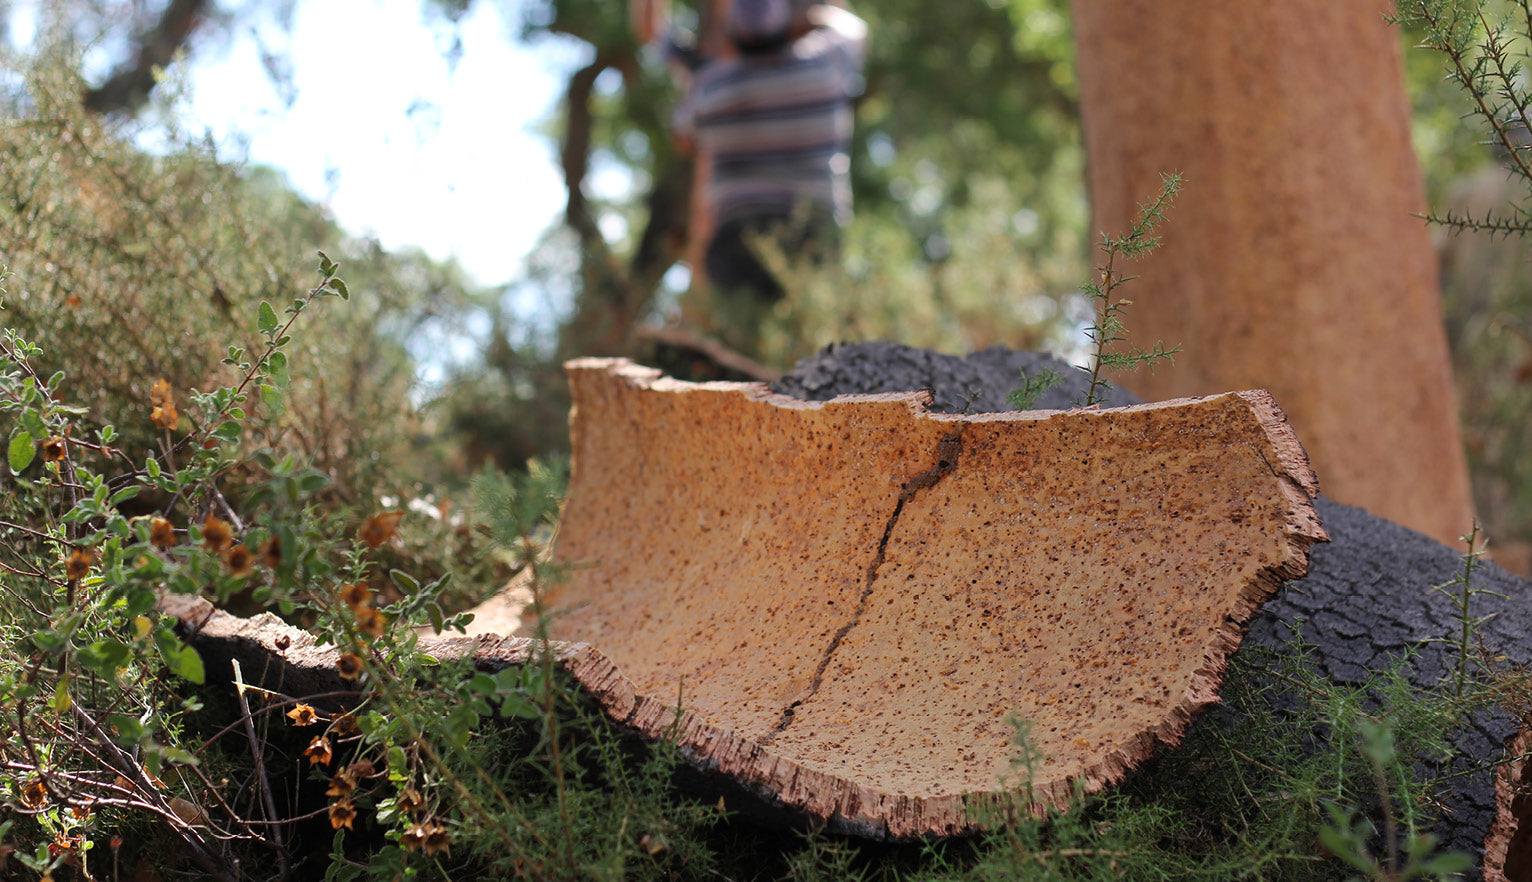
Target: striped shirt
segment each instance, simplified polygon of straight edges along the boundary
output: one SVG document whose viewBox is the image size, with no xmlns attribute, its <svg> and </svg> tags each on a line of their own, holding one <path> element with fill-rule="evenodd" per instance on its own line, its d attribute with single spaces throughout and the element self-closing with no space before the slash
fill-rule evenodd
<svg viewBox="0 0 1532 882">
<path fill-rule="evenodd" d="M 707 197 L 714 210 L 716 224 L 744 218 L 788 215 L 802 201 L 844 223 L 850 216 L 849 146 L 852 132 L 851 98 L 859 92 L 863 42 L 832 28 L 818 28 L 769 55 L 735 57 L 707 63 L 697 71 L 686 98 L 675 114 L 677 132 L 693 138 L 713 163 Z"/>
</svg>

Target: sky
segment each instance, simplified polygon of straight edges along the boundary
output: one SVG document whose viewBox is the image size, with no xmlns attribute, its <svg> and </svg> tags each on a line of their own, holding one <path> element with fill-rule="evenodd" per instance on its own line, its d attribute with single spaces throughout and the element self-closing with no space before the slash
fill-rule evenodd
<svg viewBox="0 0 1532 882">
<path fill-rule="evenodd" d="M 521 1 L 480 0 L 457 26 L 424 9 L 423 0 L 319 0 L 297 3 L 288 29 L 273 16 L 238 22 L 232 32 L 202 40 L 188 62 L 186 125 L 209 130 L 225 157 L 280 167 L 302 194 L 325 205 L 349 233 L 376 236 L 389 250 L 414 245 L 439 258 L 456 257 L 476 281 L 490 286 L 508 282 L 520 273 L 526 254 L 561 211 L 564 194 L 553 140 L 538 131 L 553 115 L 567 72 L 585 61 L 578 44 L 544 41 L 530 47 L 517 39 Z M 267 72 L 262 53 L 289 66 L 291 87 L 285 95 Z M 452 60 L 454 38 L 461 38 L 461 52 Z"/>
</svg>

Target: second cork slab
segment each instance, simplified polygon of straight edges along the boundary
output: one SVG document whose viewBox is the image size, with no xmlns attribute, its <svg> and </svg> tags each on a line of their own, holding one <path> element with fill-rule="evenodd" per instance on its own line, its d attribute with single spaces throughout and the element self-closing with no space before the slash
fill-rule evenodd
<svg viewBox="0 0 1532 882">
<path fill-rule="evenodd" d="M 1160 744 L 1175 744 L 1198 709 L 1214 701 L 1226 662 L 1256 606 L 1307 568 L 1309 543 L 1327 538 L 1309 501 L 1318 489 L 1302 449 L 1276 404 L 1264 392 L 1241 392 L 1124 408 L 953 416 L 926 413 L 921 393 L 848 397 L 816 404 L 774 395 L 760 384 L 679 382 L 624 360 L 584 359 L 566 364 L 573 392 L 573 474 L 554 553 L 570 574 L 548 597 L 551 637 L 587 643 L 599 652 L 570 668 L 613 713 L 651 737 L 675 738 L 693 762 L 843 830 L 897 838 L 970 832 L 982 797 L 1016 787 L 1017 721 L 1026 721 L 1030 745 L 1044 757 L 1029 781 L 1039 810 L 1118 781 Z"/>
</svg>

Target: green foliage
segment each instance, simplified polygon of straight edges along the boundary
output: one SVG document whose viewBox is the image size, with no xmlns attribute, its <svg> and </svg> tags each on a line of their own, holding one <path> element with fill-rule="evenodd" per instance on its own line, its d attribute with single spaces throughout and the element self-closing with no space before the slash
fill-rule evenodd
<svg viewBox="0 0 1532 882">
<path fill-rule="evenodd" d="M 1532 467 L 1522 453 L 1529 442 L 1527 413 L 1532 409 L 1532 327 L 1525 318 L 1532 312 L 1532 284 L 1528 284 L 1523 236 L 1528 227 L 1529 162 L 1526 111 L 1531 99 L 1523 67 L 1532 32 L 1528 5 L 1520 0 L 1401 0 L 1396 20 L 1424 50 L 1406 55 L 1416 82 L 1417 141 L 1428 150 L 1426 167 L 1434 209 L 1428 217 L 1439 225 L 1445 314 L 1476 507 L 1493 542 L 1508 551 L 1519 545 L 1524 563 L 1532 536 Z M 1476 125 L 1461 124 L 1465 115 Z"/>
<path fill-rule="evenodd" d="M 1462 555 L 1463 565 L 1462 575 L 1432 589 L 1452 598 L 1460 627 L 1458 639 L 1454 647 L 1458 662 L 1458 668 L 1453 683 L 1454 695 L 1461 696 L 1469 680 L 1470 664 L 1474 656 L 1473 636 L 1477 629 L 1487 618 L 1472 615 L 1474 597 L 1488 592 L 1484 589 L 1476 587 L 1473 582 L 1473 571 L 1480 565 L 1483 554 L 1480 527 L 1476 520 L 1470 532 L 1461 538 L 1467 551 Z"/>
<path fill-rule="evenodd" d="M 1021 385 L 1011 391 L 1007 397 L 1008 402 L 1015 410 L 1022 411 L 1033 409 L 1038 397 L 1061 382 L 1062 378 L 1058 373 L 1050 369 L 1045 369 L 1036 375 L 1028 377 L 1023 370 L 1020 374 Z"/>
<path fill-rule="evenodd" d="M 319 246 L 347 262 L 353 309 L 327 311 L 313 320 L 314 332 L 284 351 L 288 362 L 273 381 L 301 369 L 312 381 L 287 388 L 281 414 L 266 414 L 267 401 L 254 397 L 246 407 L 263 416 L 249 442 L 303 458 L 332 478 L 331 494 L 352 500 L 362 485 L 402 488 L 439 473 L 437 452 L 417 443 L 430 427 L 411 396 L 415 365 L 405 345 L 406 333 L 480 296 L 465 286 L 459 270 L 415 256 L 385 254 L 376 243 L 344 236 L 320 208 L 301 201 L 269 169 L 244 172 L 222 162 L 210 146 L 168 133 L 154 154 L 135 146 L 136 129 L 96 119 L 81 109 L 79 81 L 70 49 L 41 47 L 35 57 L 9 60 L 23 76 L 8 80 L 0 102 L 0 240 L 14 276 L 5 322 L 31 340 L 47 341 L 37 369 L 49 375 L 67 367 L 72 386 L 62 392 L 100 422 L 114 424 L 131 447 L 158 442 L 161 430 L 147 420 L 150 385 L 163 378 L 178 396 L 221 383 L 225 361 L 238 362 L 263 342 L 263 326 L 249 323 L 253 315 L 280 316 L 309 269 L 291 258 Z"/>
<path fill-rule="evenodd" d="M 187 414 L 178 413 L 168 385 L 155 389 L 156 419 L 165 433 L 158 450 L 128 454 L 111 424 L 92 429 L 86 410 L 55 398 L 66 379 L 62 371 L 43 380 L 38 368 L 45 351 L 9 327 L 0 346 L 0 409 L 12 425 L 10 500 L 0 524 L 0 566 L 7 574 L 0 600 L 0 707 L 11 722 L 0 755 L 8 799 L 55 844 L 25 863 L 41 874 L 72 860 L 85 872 L 93 833 L 136 816 L 157 817 L 169 827 L 169 836 L 206 872 L 220 872 L 230 858 L 203 822 L 216 808 L 230 812 L 220 786 L 208 774 L 210 744 L 186 741 L 184 725 L 204 704 L 188 687 L 208 680 L 204 659 L 154 613 L 160 592 L 203 593 L 221 599 L 248 590 L 291 613 L 313 583 L 338 572 L 321 551 L 333 548 L 310 532 L 318 521 L 304 494 L 270 494 L 241 517 L 233 512 L 218 483 L 237 463 L 234 454 L 246 426 L 250 389 L 283 383 L 288 327 L 314 300 L 345 288 L 324 256 L 321 281 L 286 309 L 289 319 L 280 326 L 262 311 L 258 331 L 265 342 L 231 386 L 192 395 Z M 170 500 L 153 515 L 129 513 L 124 505 L 148 497 Z M 23 436 L 40 448 L 40 457 L 17 455 Z M 265 470 L 279 484 L 292 468 L 278 464 Z M 300 481 L 315 491 L 329 481 Z"/>
<path fill-rule="evenodd" d="M 1394 731 L 1388 724 L 1362 720 L 1358 725 L 1362 753 L 1369 763 L 1380 795 L 1386 852 L 1384 860 L 1380 861 L 1370 850 L 1374 827 L 1356 811 L 1331 803 L 1327 805 L 1332 824 L 1319 829 L 1319 841 L 1331 853 L 1362 873 L 1366 879 L 1390 882 L 1451 877 L 1472 869 L 1472 861 L 1465 855 L 1454 853 L 1436 853 L 1437 838 L 1431 833 L 1412 833 L 1406 841 L 1401 855 L 1393 803 L 1388 785 L 1390 771 L 1397 767 L 1399 758 L 1394 739 Z"/>
<path fill-rule="evenodd" d="M 1131 301 L 1115 297 L 1117 289 L 1137 277 L 1122 275 L 1117 266 L 1117 257 L 1136 260 L 1152 252 L 1162 241 L 1154 234 L 1182 185 L 1180 174 L 1162 175 L 1162 187 L 1154 199 L 1142 206 L 1129 230 L 1118 238 L 1102 233 L 1100 246 L 1106 260 L 1098 268 L 1100 280 L 1086 283 L 1082 289 L 1095 300 L 1096 320 L 1085 332 L 1094 350 L 1094 358 L 1089 369 L 1090 384 L 1082 406 L 1089 406 L 1099 403 L 1111 387 L 1101 376 L 1101 370 L 1132 370 L 1142 366 L 1154 367 L 1158 362 L 1173 360 L 1173 355 L 1181 350 L 1179 345 L 1168 350 L 1158 341 L 1148 351 L 1130 347 L 1126 352 L 1113 351 L 1114 345 L 1127 342 L 1127 330 L 1121 318 Z"/>
<path fill-rule="evenodd" d="M 40 448 L 11 480 L 17 519 L 0 519 L 0 685 L 0 803 L 7 814 L 5 852 L 41 875 L 73 863 L 83 871 L 140 818 L 159 819 L 158 840 L 210 877 L 237 878 L 236 865 L 265 861 L 285 877 L 301 856 L 298 815 L 315 812 L 335 830 L 329 878 L 445 878 L 444 856 L 455 853 L 491 875 L 539 878 L 664 878 L 673 862 L 699 859 L 688 835 L 717 815 L 713 808 L 669 804 L 661 798 L 680 756 L 671 748 L 657 748 L 637 763 L 623 739 L 539 649 L 536 664 L 477 673 L 465 662 L 442 663 L 418 651 L 417 627 L 460 628 L 468 619 L 441 608 L 448 576 L 426 582 L 387 564 L 397 518 L 374 514 L 352 535 L 348 517 L 321 504 L 330 479 L 316 470 L 239 442 L 259 430 L 247 407 L 255 398 L 280 405 L 291 382 L 286 354 L 317 300 L 347 291 L 335 263 L 321 253 L 319 281 L 282 311 L 262 305 L 250 315 L 256 349 L 234 357 L 235 376 L 165 422 L 163 445 L 148 454 L 127 452 L 109 425 L 87 433 L 88 414 L 53 398 L 34 366 L 43 351 L 9 328 L 0 349 L 0 410 Z M 214 715 L 200 684 L 226 681 L 154 609 L 165 592 L 199 594 L 225 603 L 236 595 L 309 624 L 319 643 L 337 647 L 339 676 L 353 685 L 324 707 L 246 686 L 235 669 L 240 705 L 232 725 Z M 479 483 L 491 530 L 504 538 L 516 566 L 535 573 L 562 497 L 563 470 L 534 464 L 517 479 L 485 476 Z M 219 486 L 240 471 L 267 476 L 232 501 Z M 130 514 L 121 505 L 149 494 L 165 501 L 151 513 Z M 276 796 L 274 787 L 305 767 L 311 780 Z M 243 801 L 234 780 L 252 781 L 261 799 Z M 289 773 L 267 767 L 273 754 L 288 756 Z M 496 730 L 496 717 L 536 725 Z M 242 718 L 249 744 L 232 743 Z M 246 694 L 268 699 L 252 711 Z"/>
<path fill-rule="evenodd" d="M 715 296 L 706 301 L 706 314 L 715 317 L 710 329 L 731 344 L 771 365 L 788 365 L 832 342 L 884 339 L 945 351 L 965 352 L 1000 344 L 1028 349 L 1066 348 L 1070 343 L 1063 318 L 1069 307 L 1068 286 L 1079 265 L 1055 250 L 1051 258 L 1042 253 L 1036 235 L 1018 235 L 1014 221 L 1015 208 L 999 188 L 973 195 L 965 206 L 947 211 L 941 240 L 945 255 L 933 261 L 922 242 L 882 217 L 861 213 L 843 233 L 840 261 L 822 263 L 787 255 L 768 240 L 752 243 L 788 291 L 782 302 L 764 308 Z"/>
<path fill-rule="evenodd" d="M 1476 0 L 1401 0 L 1396 21 L 1423 31 L 1423 46 L 1443 55 L 1450 78 L 1468 100 L 1471 112 L 1506 160 L 1507 168 L 1525 184 L 1532 184 L 1532 154 L 1528 154 L 1527 131 L 1528 110 L 1532 102 L 1522 63 L 1532 31 L 1532 2 L 1514 0 L 1499 15 L 1490 11 L 1492 4 Z M 1490 210 L 1479 216 L 1451 212 L 1430 215 L 1428 219 L 1458 231 L 1484 232 L 1493 235 L 1526 235 L 1532 231 L 1532 213 L 1518 202 L 1507 207 L 1508 214 Z"/>
</svg>

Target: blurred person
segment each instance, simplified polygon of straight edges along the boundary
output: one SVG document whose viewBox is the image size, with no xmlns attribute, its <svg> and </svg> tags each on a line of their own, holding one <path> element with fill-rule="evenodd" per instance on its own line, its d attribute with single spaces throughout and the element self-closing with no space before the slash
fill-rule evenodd
<svg viewBox="0 0 1532 882">
<path fill-rule="evenodd" d="M 844 8 L 822 4 L 796 8 L 791 0 L 735 0 L 727 6 L 724 31 L 731 51 L 711 58 L 687 32 L 671 26 L 661 0 L 632 0 L 630 10 L 636 35 L 645 43 L 659 46 L 686 89 L 671 125 L 681 148 L 702 163 L 701 217 L 692 218 L 696 234 L 706 242 L 702 269 L 712 285 L 728 297 L 742 293 L 761 306 L 781 299 L 784 289 L 751 247 L 754 239 L 772 237 L 787 255 L 825 256 L 835 251 L 839 230 L 851 217 L 849 150 L 852 128 L 852 99 L 859 93 L 868 30 L 863 20 Z"/>
</svg>

